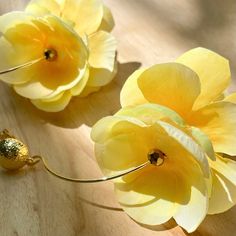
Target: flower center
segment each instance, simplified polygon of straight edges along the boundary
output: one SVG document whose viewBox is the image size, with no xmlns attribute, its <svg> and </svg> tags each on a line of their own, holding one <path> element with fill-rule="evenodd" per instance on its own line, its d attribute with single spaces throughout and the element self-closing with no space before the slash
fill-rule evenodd
<svg viewBox="0 0 236 236">
<path fill-rule="evenodd" d="M 157 149 L 155 149 L 151 151 L 148 154 L 148 160 L 149 160 L 151 164 L 158 166 L 162 165 L 164 162 L 164 160 L 166 156 L 163 152 Z"/>
<path fill-rule="evenodd" d="M 52 61 L 56 60 L 57 56 L 57 51 L 53 49 L 46 49 L 44 52 L 44 56 L 46 60 L 51 61 Z"/>
</svg>

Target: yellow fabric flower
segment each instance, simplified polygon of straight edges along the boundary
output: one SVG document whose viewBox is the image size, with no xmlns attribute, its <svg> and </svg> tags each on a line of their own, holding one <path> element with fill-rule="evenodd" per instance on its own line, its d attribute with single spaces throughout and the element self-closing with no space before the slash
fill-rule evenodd
<svg viewBox="0 0 236 236">
<path fill-rule="evenodd" d="M 209 50 L 202 48 L 196 48 L 185 53 L 173 63 L 155 65 L 150 68 L 136 71 L 126 82 L 121 92 L 121 103 L 123 107 L 127 107 L 151 102 L 165 106 L 177 112 L 183 118 L 186 123 L 188 130 L 205 150 L 209 149 L 212 143 L 216 156 L 216 160 L 210 162 L 212 172 L 213 184 L 208 213 L 211 214 L 219 213 L 227 210 L 236 203 L 236 162 L 227 158 L 223 157 L 222 153 L 233 156 L 236 155 L 236 104 L 236 94 L 231 95 L 223 100 L 220 100 L 224 91 L 230 83 L 230 70 L 228 60 L 221 56 Z"/>
<path fill-rule="evenodd" d="M 45 51 L 50 50 L 56 53 L 54 60 L 43 60 L 30 67 L 19 70 L 0 77 L 1 80 L 13 85 L 16 92 L 22 96 L 29 98 L 36 107 L 45 111 L 54 112 L 61 111 L 66 107 L 73 96 L 85 96 L 97 90 L 111 81 L 116 73 L 116 62 L 115 58 L 116 50 L 116 39 L 108 32 L 114 27 L 114 22 L 110 10 L 104 6 L 100 0 L 77 0 L 57 1 L 33 0 L 27 6 L 25 12 L 11 12 L 0 17 L 0 30 L 3 35 L 0 39 L 0 47 L 2 58 L 0 65 L 2 70 L 45 56 Z"/>
<path fill-rule="evenodd" d="M 208 206 L 211 187 L 211 176 L 207 157 L 203 149 L 191 136 L 186 133 L 182 127 L 184 122 L 178 114 L 168 108 L 154 104 L 145 104 L 130 108 L 123 108 L 115 115 L 101 119 L 92 129 L 91 136 L 95 143 L 95 153 L 99 164 L 105 175 L 113 175 L 137 166 L 147 161 L 149 154 L 155 152 L 162 153 L 164 158 L 163 164 L 158 166 L 150 165 L 143 169 L 115 180 L 115 192 L 120 204 L 128 215 L 138 222 L 147 225 L 156 225 L 164 223 L 173 217 L 177 223 L 189 232 L 194 231 L 199 225 L 205 217 L 208 211 Z"/>
</svg>

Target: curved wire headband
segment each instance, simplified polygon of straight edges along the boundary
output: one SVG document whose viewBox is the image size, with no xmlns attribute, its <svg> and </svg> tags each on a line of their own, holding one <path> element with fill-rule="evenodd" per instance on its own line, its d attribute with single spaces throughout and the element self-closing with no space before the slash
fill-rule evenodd
<svg viewBox="0 0 236 236">
<path fill-rule="evenodd" d="M 27 146 L 19 140 L 13 136 L 5 128 L 0 134 L 0 166 L 6 169 L 11 170 L 17 170 L 25 166 L 25 165 L 32 166 L 36 164 L 41 160 L 43 164 L 45 169 L 51 174 L 63 180 L 72 182 L 83 183 L 95 183 L 107 181 L 111 180 L 116 179 L 142 169 L 146 167 L 151 164 L 154 165 L 159 166 L 163 164 L 165 156 L 165 154 L 158 150 L 153 150 L 148 153 L 147 157 L 147 161 L 137 166 L 116 175 L 110 176 L 105 176 L 98 178 L 92 179 L 88 179 L 72 178 L 64 176 L 51 169 L 48 164 L 46 160 L 41 156 L 38 155 L 30 157 Z"/>
</svg>

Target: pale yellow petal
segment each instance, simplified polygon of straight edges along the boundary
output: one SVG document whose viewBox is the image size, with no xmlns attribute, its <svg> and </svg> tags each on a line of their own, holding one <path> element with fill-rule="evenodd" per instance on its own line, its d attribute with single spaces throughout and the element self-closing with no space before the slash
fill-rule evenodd
<svg viewBox="0 0 236 236">
<path fill-rule="evenodd" d="M 144 69 L 140 69 L 138 70 L 137 70 L 131 75 L 129 77 L 126 81 L 121 91 L 120 96 L 120 102 L 122 107 L 134 106 L 137 105 L 147 103 L 149 102 L 144 98 L 144 96 L 138 86 L 138 82 L 137 82 L 142 73 L 146 70 Z"/>
<path fill-rule="evenodd" d="M 14 50 L 10 43 L 6 41 L 2 36 L 0 39 L 1 56 L 0 67 L 0 71 L 4 71 L 15 66 L 12 62 L 12 60 L 11 56 L 14 52 Z M 28 69 L 22 69 L 20 72 L 14 71 L 10 73 L 4 74 L 0 76 L 0 80 L 10 84 L 21 84 L 26 82 L 30 80 L 31 78 L 31 76 L 27 73 L 28 71 Z"/>
<path fill-rule="evenodd" d="M 195 160 L 199 165 L 205 177 L 208 178 L 210 177 L 210 173 L 208 160 L 203 151 L 200 147 L 195 141 L 195 140 L 181 130 L 166 122 L 161 121 L 157 121 L 156 124 L 160 125 L 161 129 L 162 127 L 166 133 L 171 139 L 176 141 L 181 147 L 181 148 L 189 153 Z M 171 151 L 167 150 L 171 148 L 165 137 L 163 139 L 159 145 L 160 147 L 163 145 L 162 149 L 164 153 L 169 153 Z M 175 155 L 177 154 L 173 153 L 168 156 L 177 156 Z M 177 149 L 173 151 L 176 153 Z M 187 156 L 187 154 L 183 155 L 182 153 L 183 156 Z M 179 155 L 181 156 L 180 152 L 179 150 Z M 166 152 L 165 151 L 164 149 L 166 149 Z"/>
<path fill-rule="evenodd" d="M 115 189 L 118 200 L 126 213 L 136 221 L 146 225 L 156 225 L 164 223 L 172 217 L 177 221 L 177 223 L 190 232 L 194 231 L 200 224 L 206 215 L 208 206 L 208 197 L 206 184 L 201 171 L 197 163 L 189 159 L 189 160 L 174 166 L 171 169 L 166 162 L 161 166 L 150 166 L 136 174 L 136 177 L 130 180 L 130 178 L 125 178 L 129 180 L 127 181 L 115 183 Z"/>
<path fill-rule="evenodd" d="M 115 76 L 117 72 L 117 62 L 115 62 L 114 67 L 112 72 L 106 69 L 98 68 L 96 68 L 90 67 L 90 75 L 87 86 L 88 85 L 90 87 L 100 87 L 105 85 L 111 82 L 112 80 Z"/>
<path fill-rule="evenodd" d="M 137 119 L 130 117 L 117 116 L 119 115 L 115 116 L 108 116 L 101 119 L 94 125 L 91 131 L 91 137 L 94 141 L 98 143 L 102 143 L 108 139 L 109 138 L 114 136 L 119 131 L 118 135 L 122 130 L 122 132 L 126 132 L 128 134 L 131 130 L 132 132 L 132 127 L 135 131 L 136 127 L 138 129 L 141 127 L 145 127 L 146 125 L 141 121 Z"/>
<path fill-rule="evenodd" d="M 90 72 L 89 69 L 86 69 L 86 70 L 83 76 L 79 81 L 80 82 L 76 82 L 78 83 L 74 85 L 71 89 L 71 93 L 73 96 L 77 96 L 81 94 L 85 87 L 88 81 Z"/>
<path fill-rule="evenodd" d="M 150 148 L 150 144 L 146 142 L 148 137 L 147 135 L 140 125 L 144 125 L 143 124 L 134 119 L 115 118 L 111 117 L 106 117 L 99 121 L 93 128 L 91 134 L 92 140 L 96 142 L 95 147 L 95 154 L 99 165 L 103 171 L 105 175 L 111 175 L 118 172 L 140 165 L 147 161 L 147 155 Z"/>
<path fill-rule="evenodd" d="M 58 112 L 64 110 L 65 108 L 69 103 L 72 97 L 70 92 L 68 91 L 64 92 L 62 92 L 62 93 L 55 96 L 54 98 L 41 100 L 31 100 L 31 102 L 39 109 L 48 112 Z"/>
<path fill-rule="evenodd" d="M 212 143 L 211 142 L 207 135 L 200 130 L 199 128 L 195 127 L 189 127 L 190 132 L 192 136 L 199 144 L 201 146 L 208 156 L 210 158 L 213 160 L 215 160 L 215 154 Z"/>
<path fill-rule="evenodd" d="M 38 16 L 43 16 L 47 14 L 52 14 L 57 16 L 61 18 L 66 22 L 73 26 L 78 33 L 82 36 L 86 34 L 88 35 L 96 31 L 99 27 L 102 21 L 103 15 L 103 4 L 101 0 L 68 0 L 64 1 L 50 0 L 51 1 L 43 0 L 32 0 L 28 5 L 25 11 Z"/>
<path fill-rule="evenodd" d="M 196 230 L 198 226 L 202 223 L 208 211 L 208 190 L 207 183 L 203 177 L 201 172 L 198 166 L 194 163 L 190 163 L 189 165 L 181 168 L 179 168 L 179 174 L 181 177 L 178 183 L 177 182 L 178 190 L 176 191 L 180 191 L 181 199 L 182 201 L 176 203 L 178 206 L 176 213 L 174 216 L 175 221 L 188 232 L 190 233 Z"/>
<path fill-rule="evenodd" d="M 215 153 L 210 139 L 209 138 L 203 131 L 196 127 L 194 127 L 179 123 L 173 121 L 173 119 L 164 119 L 163 121 L 167 122 L 169 125 L 173 126 L 179 130 L 183 132 L 191 138 L 198 144 L 198 148 L 200 148 L 210 159 L 215 160 Z"/>
<path fill-rule="evenodd" d="M 108 70 L 111 72 L 113 72 L 116 53 L 117 45 L 116 39 L 111 34 L 104 31 L 98 31 L 90 36 L 88 39 L 89 49 L 90 52 L 89 57 L 89 63 L 92 67 L 97 68 L 103 68 Z"/>
<path fill-rule="evenodd" d="M 14 85 L 14 87 L 13 87 L 16 92 L 17 93 L 22 96 L 27 98 L 34 99 L 40 99 L 44 97 L 48 96 L 53 93 L 53 90 L 50 89 L 44 86 L 38 81 L 31 81 L 24 84 Z"/>
<path fill-rule="evenodd" d="M 224 100 L 226 96 L 225 92 L 223 93 L 222 93 L 217 97 L 212 101 L 215 102 L 216 102 Z"/>
<path fill-rule="evenodd" d="M 184 148 L 190 153 L 191 153 L 194 158 L 198 163 L 201 167 L 202 170 L 205 175 L 205 179 L 208 192 L 209 197 L 210 196 L 212 187 L 212 178 L 210 172 L 208 161 L 206 155 L 213 160 L 215 160 L 215 154 L 211 143 L 208 137 L 199 129 L 195 127 L 191 127 L 183 125 L 179 125 L 171 120 L 165 120 L 165 126 L 167 126 L 167 133 L 169 133 L 168 128 L 174 134 L 172 138 L 175 138 L 177 142 L 181 143 Z M 183 154 L 180 156 L 184 156 Z"/>
<path fill-rule="evenodd" d="M 62 13 L 62 18 L 71 21 L 75 23 L 74 27 L 77 32 L 81 35 L 85 34 L 89 35 L 95 32 L 99 27 L 102 21 L 103 15 L 103 4 L 101 0 L 67 0 L 64 5 L 63 8 L 61 15 Z"/>
<path fill-rule="evenodd" d="M 52 14 L 58 16 L 60 16 L 61 11 L 61 7 L 59 3 L 55 0 L 31 0 L 26 7 L 25 11 L 28 13 L 29 13 L 36 16 L 43 16 L 48 14 Z"/>
<path fill-rule="evenodd" d="M 231 94 L 224 99 L 224 101 L 226 101 L 231 102 L 236 104 L 236 93 L 233 93 Z"/>
<path fill-rule="evenodd" d="M 46 98 L 50 99 L 50 98 L 55 96 L 60 93 L 67 90 L 73 90 L 72 94 L 76 95 L 77 94 L 84 88 L 88 80 L 89 72 L 89 70 L 87 66 L 86 66 L 80 70 L 78 68 L 78 76 L 73 79 L 70 83 L 63 85 L 59 86 L 50 94 L 45 97 Z"/>
<path fill-rule="evenodd" d="M 235 184 L 234 184 L 222 175 L 215 171 L 214 170 L 212 174 L 213 178 L 213 182 L 212 195 L 209 201 L 209 207 L 208 214 L 218 214 L 224 212 L 228 210 L 235 205 L 236 201 L 236 190 L 235 192 L 236 187 Z"/>
<path fill-rule="evenodd" d="M 115 184 L 115 191 L 119 202 L 127 214 L 131 217 L 136 221 L 143 224 L 150 225 L 156 225 L 164 223 L 170 219 L 174 215 L 176 211 L 176 207 L 175 203 L 178 198 L 178 193 L 179 191 L 177 183 L 178 180 L 173 172 L 169 171 L 164 168 L 160 167 L 159 169 L 155 168 L 149 169 L 138 176 L 135 180 L 130 183 L 119 183 Z"/>
<path fill-rule="evenodd" d="M 109 32 L 114 28 L 115 24 L 114 19 L 111 12 L 109 8 L 105 6 L 103 6 L 103 18 L 100 26 L 98 30 L 101 30 Z"/>
<path fill-rule="evenodd" d="M 217 214 L 225 211 L 229 209 L 235 205 L 236 203 L 236 162 L 227 158 L 223 158 L 218 155 L 216 161 L 210 161 L 210 165 L 212 169 L 213 179 L 213 183 L 212 194 L 209 203 L 209 209 L 208 214 Z"/>
<path fill-rule="evenodd" d="M 194 109 L 198 109 L 208 104 L 218 97 L 228 86 L 230 82 L 230 74 L 229 61 L 223 57 L 216 53 L 207 49 L 203 48 L 197 48 L 190 50 L 185 53 L 176 60 L 178 62 L 183 64 L 187 66 L 197 73 L 201 82 L 201 93 L 197 99 L 194 105 Z"/>
<path fill-rule="evenodd" d="M 2 59 L 1 63 L 0 70 L 4 70 L 16 67 L 26 63 L 42 57 L 42 53 L 43 49 L 42 44 L 44 44 L 40 42 L 40 38 L 42 38 L 42 35 L 35 25 L 32 23 L 31 18 L 23 19 L 19 16 L 18 22 L 8 28 L 4 34 L 1 38 L 1 42 L 0 43 Z M 3 75 L 1 75 L 1 79 L 6 82 L 12 84 L 21 84 L 29 81 L 32 77 L 34 73 L 32 68 L 35 68 L 36 65 L 32 65 Z"/>
<path fill-rule="evenodd" d="M 10 43 L 3 37 L 0 37 L 0 41 L 1 55 L 0 67 L 0 71 L 3 71 L 9 69 L 10 65 L 11 66 L 9 62 L 10 61 L 9 54 L 11 54 L 11 50 L 12 51 L 14 50 Z M 1 80 L 3 76 L 1 74 Z"/>
<path fill-rule="evenodd" d="M 9 56 L 11 57 L 10 63 L 14 65 L 18 65 L 30 61 L 34 59 L 41 58 L 43 53 L 42 53 L 44 49 L 44 37 L 45 37 L 42 32 L 37 26 L 33 24 L 33 19 L 31 22 L 30 20 L 27 22 L 23 22 L 25 21 L 20 22 L 14 26 L 9 28 L 4 34 L 4 38 L 11 44 L 14 49 L 14 52 L 9 52 Z"/>
<path fill-rule="evenodd" d="M 156 121 L 170 119 L 178 124 L 182 125 L 184 124 L 184 120 L 174 111 L 166 107 L 156 104 L 146 103 L 148 104 L 143 104 L 132 107 L 125 107 L 119 110 L 116 114 L 116 115 L 123 116 L 133 117 L 137 118 L 147 124 L 150 125 L 154 124 Z"/>
<path fill-rule="evenodd" d="M 215 152 L 219 152 L 224 153 L 231 155 L 236 155 L 236 144 L 235 146 L 236 140 L 236 104 L 228 102 L 216 102 L 205 107 L 195 112 L 193 112 L 191 117 L 188 122 L 190 125 L 195 126 L 199 128 L 208 136 L 212 143 L 214 148 Z"/>
<path fill-rule="evenodd" d="M 113 36 L 110 35 L 110 34 L 103 31 L 99 31 L 99 32 L 94 34 L 88 38 L 89 52 L 90 50 L 89 56 L 90 72 L 89 79 L 87 85 L 87 86 L 92 87 L 98 87 L 103 86 L 110 82 L 114 77 L 117 71 L 117 63 L 115 62 L 116 46 L 116 42 Z"/>
<path fill-rule="evenodd" d="M 11 12 L 10 12 L 0 16 L 0 32 L 4 34 L 8 29 L 15 26 L 20 23 L 22 23 L 21 24 L 26 22 L 28 25 L 31 19 L 32 21 L 33 17 L 34 16 L 24 13 L 26 12 L 17 11 L 13 11 Z"/>
<path fill-rule="evenodd" d="M 140 91 L 138 94 L 142 93 L 143 97 L 149 102 L 159 104 L 170 108 L 178 113 L 183 117 L 188 116 L 189 112 L 192 108 L 194 102 L 197 97 L 200 93 L 200 82 L 197 75 L 191 70 L 185 66 L 177 63 L 168 63 L 164 64 L 159 64 L 155 65 L 141 73 L 137 79 L 137 84 Z M 126 82 L 122 90 L 126 90 L 126 92 L 136 104 L 131 104 L 128 98 L 128 105 L 135 105 L 138 104 L 135 101 L 137 93 L 131 93 L 131 91 L 135 89 L 130 90 L 128 86 L 130 84 Z M 123 96 L 121 99 L 126 104 L 121 105 L 127 105 Z M 137 101 L 141 100 L 139 96 L 137 96 Z M 121 96 L 123 95 L 121 91 Z"/>
</svg>

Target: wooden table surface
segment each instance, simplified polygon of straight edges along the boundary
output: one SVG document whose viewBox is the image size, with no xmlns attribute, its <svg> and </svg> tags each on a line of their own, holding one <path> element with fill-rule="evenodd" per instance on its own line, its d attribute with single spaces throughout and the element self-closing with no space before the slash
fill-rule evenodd
<svg viewBox="0 0 236 236">
<path fill-rule="evenodd" d="M 119 41 L 118 51 L 119 71 L 115 80 L 99 92 L 85 99 L 74 99 L 65 111 L 55 114 L 50 114 L 39 111 L 30 104 L 27 100 L 20 97 L 4 84 L 0 82 L 0 129 L 7 128 L 30 146 L 31 154 L 40 154 L 47 158 L 48 162 L 63 174 L 75 177 L 98 177 L 101 173 L 94 160 L 93 149 L 93 144 L 89 136 L 92 125 L 101 118 L 114 113 L 119 109 L 119 94 L 123 83 L 132 72 L 142 66 L 147 66 L 157 63 L 171 61 L 185 51 L 193 47 L 204 46 L 220 53 L 230 59 L 233 79 L 236 75 L 236 2 L 232 0 L 169 0 L 165 1 L 157 0 L 105 0 L 106 4 L 112 9 L 116 23 L 116 27 L 113 33 Z M 120 208 L 114 196 L 112 183 L 107 183 L 84 185 L 64 182 L 46 173 L 41 164 L 32 169 L 25 169 L 17 173 L 11 174 L 0 171 L 0 236 L 71 236 L 75 235 L 88 236 L 173 236 L 189 235 L 172 221 L 164 225 L 148 229 L 140 226 L 130 219 Z M 224 214 L 207 217 L 197 231 L 190 235 L 219 236 L 230 236 L 235 235 L 236 214 L 236 206 Z M 18 9 L 23 9 L 28 0 L 9 0 L 0 2 L 0 13 Z M 231 90 L 236 89 L 235 83 L 231 86 Z"/>
</svg>

